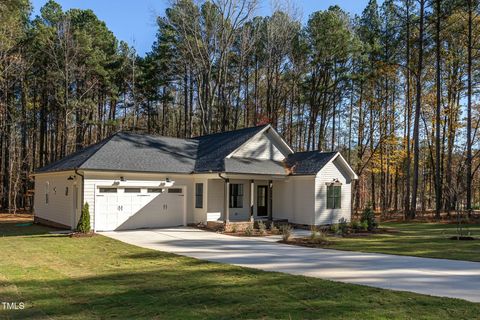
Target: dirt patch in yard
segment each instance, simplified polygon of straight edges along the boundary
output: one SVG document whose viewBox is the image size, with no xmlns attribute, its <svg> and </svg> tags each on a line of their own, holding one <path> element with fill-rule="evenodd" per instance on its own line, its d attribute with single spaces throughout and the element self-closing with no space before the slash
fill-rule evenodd
<svg viewBox="0 0 480 320">
<path fill-rule="evenodd" d="M 0 213 L 0 223 L 33 223 L 34 218 L 33 214 L 25 213 L 9 214 L 11 213 Z"/>
</svg>

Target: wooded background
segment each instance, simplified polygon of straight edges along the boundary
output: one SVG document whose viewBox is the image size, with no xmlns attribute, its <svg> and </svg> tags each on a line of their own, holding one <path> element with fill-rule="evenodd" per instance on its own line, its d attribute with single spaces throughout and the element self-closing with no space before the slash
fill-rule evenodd
<svg viewBox="0 0 480 320">
<path fill-rule="evenodd" d="M 1 209 L 31 208 L 33 183 L 31 175 L 36 169 L 96 142 L 120 130 L 131 130 L 178 137 L 188 137 L 270 123 L 295 150 L 340 150 L 360 177 L 354 184 L 354 208 L 358 210 L 370 204 L 382 213 L 401 212 L 412 219 L 417 212 L 431 210 L 448 212 L 460 207 L 470 211 L 480 206 L 478 128 L 480 117 L 477 101 L 480 70 L 480 21 L 478 0 L 385 0 L 380 7 L 375 0 L 370 1 L 361 16 L 352 16 L 337 6 L 313 13 L 304 25 L 295 7 L 279 4 L 270 17 L 256 16 L 256 0 L 212 0 L 208 1 L 176 0 L 158 21 L 157 39 L 149 53 L 142 57 L 129 44 L 119 41 L 93 11 L 76 9 L 65 11 L 53 0 L 42 7 L 40 16 L 32 17 L 29 0 L 1 0 L 0 5 L 0 179 Z"/>
</svg>

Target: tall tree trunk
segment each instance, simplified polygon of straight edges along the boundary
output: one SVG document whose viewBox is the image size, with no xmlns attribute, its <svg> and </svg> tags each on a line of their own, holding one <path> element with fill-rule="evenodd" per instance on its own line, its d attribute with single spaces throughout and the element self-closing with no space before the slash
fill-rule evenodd
<svg viewBox="0 0 480 320">
<path fill-rule="evenodd" d="M 441 108 L 441 48 L 440 33 L 441 5 L 441 0 L 436 0 L 436 106 L 435 129 L 435 153 L 436 157 L 435 162 L 435 196 L 436 200 L 435 207 L 436 208 L 435 213 L 437 219 L 440 219 L 440 214 L 442 202 L 441 170 L 440 159 L 441 161 L 440 138 L 441 131 L 440 130 Z"/>
<path fill-rule="evenodd" d="M 472 206 L 472 139 L 471 135 L 472 121 L 472 116 L 471 112 L 472 106 L 472 42 L 473 8 L 472 0 L 468 0 L 468 40 L 467 67 L 467 135 L 467 148 L 466 171 L 466 209 L 469 215 L 471 214 Z"/>
<path fill-rule="evenodd" d="M 422 82 L 424 46 L 424 14 L 425 0 L 420 0 L 420 12 L 418 44 L 418 65 L 416 73 L 416 100 L 414 124 L 414 132 L 413 136 L 414 144 L 414 164 L 413 185 L 411 205 L 409 218 L 414 219 L 416 212 L 419 177 L 419 160 L 420 152 L 419 143 L 420 117 L 422 98 Z"/>
</svg>

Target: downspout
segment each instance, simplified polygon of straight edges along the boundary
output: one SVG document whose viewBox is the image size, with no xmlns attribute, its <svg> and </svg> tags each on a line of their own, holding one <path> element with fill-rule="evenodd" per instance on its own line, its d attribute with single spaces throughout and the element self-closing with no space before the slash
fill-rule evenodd
<svg viewBox="0 0 480 320">
<path fill-rule="evenodd" d="M 81 187 L 81 191 L 80 202 L 81 206 L 80 208 L 80 212 L 82 212 L 84 204 L 84 175 L 80 173 L 79 174 L 78 168 L 75 168 L 74 170 L 76 175 L 78 175 L 82 178 Z"/>
</svg>

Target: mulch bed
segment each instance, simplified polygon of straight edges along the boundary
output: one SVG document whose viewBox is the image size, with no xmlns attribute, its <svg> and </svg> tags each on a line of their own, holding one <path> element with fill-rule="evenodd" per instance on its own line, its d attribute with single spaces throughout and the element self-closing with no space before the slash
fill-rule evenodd
<svg viewBox="0 0 480 320">
<path fill-rule="evenodd" d="M 453 240 L 455 240 L 459 241 L 457 240 L 464 241 L 477 240 L 479 239 L 469 236 L 453 236 L 448 239 Z"/>
<path fill-rule="evenodd" d="M 314 248 L 319 248 L 327 246 L 332 243 L 326 240 L 313 240 L 309 238 L 292 238 L 287 241 L 282 240 L 277 242 L 292 245 Z"/>
<path fill-rule="evenodd" d="M 244 237 L 262 237 L 275 235 L 279 235 L 281 233 L 273 233 L 267 230 L 264 234 L 262 234 L 256 230 L 250 235 L 246 235 L 245 232 L 223 232 L 223 234 L 231 236 Z"/>
<path fill-rule="evenodd" d="M 73 232 L 69 234 L 69 237 L 74 238 L 86 238 L 96 236 L 97 234 L 93 232 L 87 233 Z"/>
</svg>

